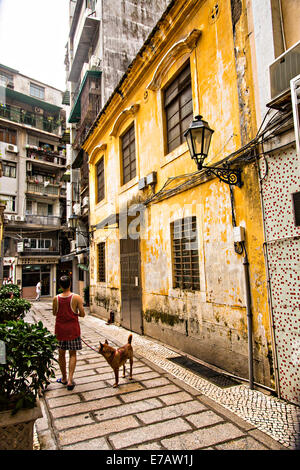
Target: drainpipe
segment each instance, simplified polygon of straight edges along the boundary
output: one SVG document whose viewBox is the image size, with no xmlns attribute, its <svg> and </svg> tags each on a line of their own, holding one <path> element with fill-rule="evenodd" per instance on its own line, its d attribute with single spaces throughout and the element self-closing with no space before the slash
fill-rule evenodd
<svg viewBox="0 0 300 470">
<path fill-rule="evenodd" d="M 249 387 L 252 391 L 254 388 L 253 359 L 252 327 L 252 321 L 251 298 L 250 280 L 249 271 L 249 263 L 245 243 L 245 238 L 244 231 L 241 233 L 238 229 L 237 236 L 233 238 L 235 239 L 234 248 L 236 253 L 240 255 L 244 252 L 243 266 L 245 283 L 246 301 L 247 322 L 248 342 L 248 359 L 249 381 Z M 230 184 L 230 193 L 232 216 L 232 224 L 234 228 L 238 228 L 236 222 L 233 188 Z"/>
<path fill-rule="evenodd" d="M 249 269 L 249 263 L 247 254 L 244 242 L 243 244 L 244 248 L 244 253 L 245 255 L 243 259 L 244 275 L 245 282 L 246 302 L 247 319 L 248 341 L 248 358 L 249 380 L 249 386 L 250 390 L 254 390 L 253 366 L 253 354 L 252 331 L 252 321 L 251 298 L 250 284 Z"/>
</svg>

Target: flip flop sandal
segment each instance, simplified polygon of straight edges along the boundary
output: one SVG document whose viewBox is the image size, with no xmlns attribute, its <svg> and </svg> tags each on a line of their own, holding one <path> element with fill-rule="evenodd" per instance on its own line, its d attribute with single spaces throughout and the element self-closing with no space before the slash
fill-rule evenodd
<svg viewBox="0 0 300 470">
<path fill-rule="evenodd" d="M 67 381 L 65 382 L 63 382 L 61 378 L 59 380 L 58 378 L 56 382 L 62 384 L 63 385 L 67 385 Z"/>
<path fill-rule="evenodd" d="M 75 382 L 73 382 L 72 385 L 67 385 L 67 390 L 71 391 L 72 390 L 73 390 L 75 386 Z"/>
</svg>

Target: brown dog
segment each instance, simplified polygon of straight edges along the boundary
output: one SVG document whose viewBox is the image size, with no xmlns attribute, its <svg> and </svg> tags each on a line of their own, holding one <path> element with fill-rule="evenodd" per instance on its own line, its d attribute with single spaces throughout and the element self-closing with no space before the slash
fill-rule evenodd
<svg viewBox="0 0 300 470">
<path fill-rule="evenodd" d="M 128 358 L 130 362 L 130 374 L 129 379 L 132 380 L 133 353 L 133 349 L 131 345 L 132 339 L 132 334 L 130 334 L 128 338 L 128 343 L 120 348 L 116 349 L 108 345 L 107 339 L 103 345 L 100 341 L 99 353 L 102 354 L 108 363 L 114 371 L 115 377 L 115 383 L 112 387 L 118 387 L 119 372 L 119 368 L 123 365 L 123 377 L 125 377 L 125 364 Z"/>
</svg>

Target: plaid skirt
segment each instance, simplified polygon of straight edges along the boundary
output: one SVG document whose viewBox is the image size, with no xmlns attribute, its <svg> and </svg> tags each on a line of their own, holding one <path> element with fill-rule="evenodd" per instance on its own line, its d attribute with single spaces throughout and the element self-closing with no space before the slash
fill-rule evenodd
<svg viewBox="0 0 300 470">
<path fill-rule="evenodd" d="M 79 337 L 77 338 L 72 340 L 64 341 L 59 341 L 59 349 L 66 350 L 80 350 L 82 349 L 82 345 L 81 338 Z"/>
</svg>

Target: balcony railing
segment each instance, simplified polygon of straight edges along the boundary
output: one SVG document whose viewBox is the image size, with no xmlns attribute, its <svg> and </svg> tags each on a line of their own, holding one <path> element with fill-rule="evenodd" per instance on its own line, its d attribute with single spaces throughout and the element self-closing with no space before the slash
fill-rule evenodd
<svg viewBox="0 0 300 470">
<path fill-rule="evenodd" d="M 48 226 L 59 227 L 61 224 L 61 217 L 55 216 L 47 216 L 32 214 L 26 214 L 25 219 L 26 223 L 30 224 Z"/>
<path fill-rule="evenodd" d="M 53 185 L 51 184 L 45 185 L 45 183 L 37 183 L 29 181 L 27 181 L 27 192 L 43 195 L 49 196 L 53 196 L 58 197 L 59 195 L 59 191 L 60 189 L 58 185 Z"/>
<path fill-rule="evenodd" d="M 46 151 L 40 148 L 34 147 L 29 147 L 28 145 L 27 150 L 27 158 L 38 161 L 39 162 L 44 162 L 48 164 L 60 165 L 61 166 L 66 166 L 66 157 L 64 154 L 56 152 Z"/>
<path fill-rule="evenodd" d="M 49 118 L 45 119 L 43 115 L 24 110 L 23 109 L 9 104 L 4 105 L 0 105 L 0 117 L 7 119 L 14 122 L 31 126 L 44 131 L 58 135 L 60 127 L 60 121 L 55 118 Z"/>
</svg>

